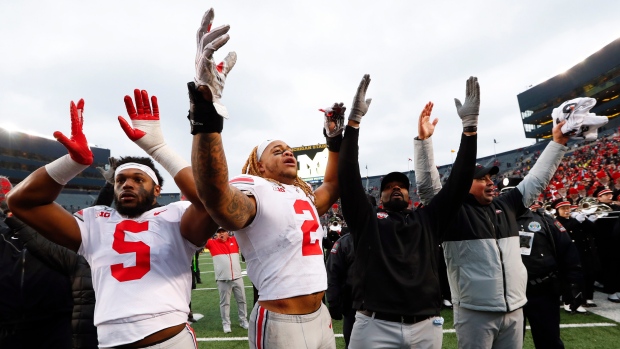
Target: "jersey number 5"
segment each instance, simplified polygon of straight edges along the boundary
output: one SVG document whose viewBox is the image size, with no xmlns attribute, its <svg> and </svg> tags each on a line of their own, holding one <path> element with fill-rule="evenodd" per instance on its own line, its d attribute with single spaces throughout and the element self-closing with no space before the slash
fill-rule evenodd
<svg viewBox="0 0 620 349">
<path fill-rule="evenodd" d="M 314 232 L 318 229 L 319 225 L 317 218 L 315 215 L 311 205 L 308 201 L 300 200 L 296 200 L 294 204 L 294 209 L 297 214 L 302 214 L 306 211 L 309 211 L 312 216 L 312 220 L 305 220 L 301 227 L 303 235 L 302 242 L 302 256 L 317 255 L 322 255 L 323 253 L 320 243 L 318 239 L 314 239 L 313 242 L 310 234 Z"/>
<path fill-rule="evenodd" d="M 125 220 L 116 225 L 112 247 L 116 251 L 121 254 L 131 253 L 135 253 L 136 259 L 135 266 L 124 267 L 123 263 L 111 265 L 111 272 L 113 277 L 122 282 L 140 279 L 150 271 L 150 247 L 143 242 L 139 241 L 135 242 L 125 240 L 125 231 L 132 233 L 140 233 L 148 230 L 148 221 L 140 223 L 130 220 Z"/>
</svg>

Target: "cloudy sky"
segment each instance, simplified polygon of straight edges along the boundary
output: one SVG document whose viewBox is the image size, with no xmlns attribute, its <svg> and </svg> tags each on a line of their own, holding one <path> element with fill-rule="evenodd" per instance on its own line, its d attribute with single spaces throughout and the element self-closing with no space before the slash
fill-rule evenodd
<svg viewBox="0 0 620 349">
<path fill-rule="evenodd" d="M 110 149 L 113 156 L 144 154 L 121 132 L 116 116 L 126 114 L 122 98 L 138 87 L 159 98 L 164 135 L 171 146 L 189 161 L 191 146 L 188 123 L 186 82 L 194 78 L 195 33 L 204 12 L 211 6 L 215 9 L 214 27 L 230 23 L 230 41 L 215 56 L 219 62 L 230 51 L 237 51 L 238 61 L 227 80 L 223 101 L 231 114 L 224 127 L 223 136 L 231 174 L 238 174 L 251 149 L 265 138 L 277 137 L 294 147 L 322 143 L 322 115 L 316 110 L 339 100 L 349 106 L 362 75 L 368 73 L 372 79 L 367 96 L 374 99 L 361 124 L 360 165 L 370 176 L 409 169 L 419 112 L 428 100 L 435 102 L 434 116 L 440 119 L 434 139 L 437 164 L 451 163 L 451 149 L 458 147 L 461 127 L 452 98 L 464 98 L 466 79 L 471 75 L 479 77 L 481 92 L 478 157 L 494 154 L 493 138 L 499 142 L 494 151 L 501 152 L 534 143 L 524 137 L 517 100 L 517 94 L 568 69 L 620 36 L 618 21 L 620 2 L 612 1 L 455 1 L 281 1 L 61 1 L 1 1 L 0 7 L 0 127 L 13 128 L 49 136 L 56 130 L 70 133 L 69 101 L 85 98 L 85 134 L 91 144 Z M 168 175 L 164 192 L 178 190 Z"/>
</svg>

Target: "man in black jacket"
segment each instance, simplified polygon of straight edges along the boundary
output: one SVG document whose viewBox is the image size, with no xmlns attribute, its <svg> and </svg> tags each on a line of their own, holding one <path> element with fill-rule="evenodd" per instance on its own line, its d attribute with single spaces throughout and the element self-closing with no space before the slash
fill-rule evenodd
<svg viewBox="0 0 620 349">
<path fill-rule="evenodd" d="M 5 193 L 0 193 L 0 338 L 0 348 L 7 349 L 34 348 L 71 348 L 71 318 L 72 304 L 70 284 L 68 277 L 50 268 L 30 252 L 19 239 L 16 231 L 4 223 L 5 213 L 9 211 L 4 200 Z M 0 177 L 0 184 L 5 184 L 10 190 L 10 183 L 6 177 Z"/>
<path fill-rule="evenodd" d="M 562 283 L 569 285 L 573 301 L 569 308 L 574 311 L 580 307 L 582 298 L 583 275 L 578 252 L 565 228 L 542 209 L 533 210 L 529 210 L 517 219 L 520 230 L 521 257 L 528 273 L 526 295 L 528 300 L 523 309 L 524 316 L 530 324 L 533 340 L 536 348 L 555 349 L 563 349 L 564 345 L 560 337 L 560 318 L 558 304 Z M 570 205 L 570 203 L 561 197 L 552 204 L 556 210 L 559 205 Z"/>
<path fill-rule="evenodd" d="M 353 265 L 353 307 L 358 310 L 350 342 L 351 348 L 440 348 L 442 344 L 441 298 L 437 271 L 436 246 L 440 238 L 438 233 L 444 224 L 455 217 L 472 181 L 476 152 L 476 136 L 479 105 L 479 87 L 476 78 L 472 77 L 467 82 L 466 100 L 464 106 L 456 99 L 457 111 L 463 122 L 464 129 L 452 176 L 446 185 L 426 207 L 415 211 L 408 210 L 409 178 L 402 173 L 393 172 L 385 176 L 381 183 L 381 201 L 383 208 L 376 211 L 367 200 L 359 170 L 358 155 L 359 119 L 350 119 L 343 139 L 339 162 L 339 181 L 343 214 L 354 240 L 355 258 Z M 428 124 L 433 105 L 429 101 L 419 117 Z"/>
<path fill-rule="evenodd" d="M 352 273 L 348 273 L 354 261 L 354 248 L 352 235 L 348 232 L 348 228 L 343 228 L 343 236 L 334 243 L 328 254 L 326 265 L 328 287 L 326 291 L 326 295 L 329 306 L 328 308 L 332 319 L 337 320 L 343 320 L 343 334 L 345 342 L 345 348 L 348 348 L 353 325 L 355 321 L 355 311 L 352 305 Z"/>
<path fill-rule="evenodd" d="M 527 301 L 526 295 L 527 273 L 520 254 L 517 218 L 527 211 L 529 206 L 550 181 L 567 149 L 565 145 L 570 136 L 562 134 L 563 120 L 552 129 L 553 138 L 529 173 L 516 188 L 498 197 L 494 198 L 494 183 L 491 177 L 499 171 L 496 166 L 485 166 L 477 164 L 470 190 L 458 214 L 445 231 L 443 246 L 454 309 L 454 322 L 459 349 L 480 348 L 521 348 L 523 344 L 523 319 L 522 308 Z M 423 203 L 434 191 L 434 183 L 439 183 L 439 175 L 431 155 L 432 147 L 421 146 L 422 151 L 419 157 L 426 167 L 427 175 L 434 179 L 425 182 L 419 181 L 417 170 L 418 192 Z M 576 105 L 574 109 L 555 108 L 554 115 L 558 111 L 563 114 L 587 112 L 582 108 Z"/>
</svg>

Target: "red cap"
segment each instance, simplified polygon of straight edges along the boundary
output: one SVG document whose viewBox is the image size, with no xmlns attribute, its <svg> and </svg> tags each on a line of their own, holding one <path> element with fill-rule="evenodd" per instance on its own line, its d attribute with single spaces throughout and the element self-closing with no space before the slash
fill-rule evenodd
<svg viewBox="0 0 620 349">
<path fill-rule="evenodd" d="M 608 175 L 604 172 L 606 171 L 600 170 L 602 171 L 597 172 L 596 177 L 599 178 L 603 178 L 607 176 Z"/>
<path fill-rule="evenodd" d="M 612 179 L 615 180 L 619 178 L 620 178 L 620 172 L 614 172 L 612 175 Z"/>
<path fill-rule="evenodd" d="M 578 192 L 577 188 L 571 187 L 569 190 L 569 194 L 578 194 Z"/>
</svg>

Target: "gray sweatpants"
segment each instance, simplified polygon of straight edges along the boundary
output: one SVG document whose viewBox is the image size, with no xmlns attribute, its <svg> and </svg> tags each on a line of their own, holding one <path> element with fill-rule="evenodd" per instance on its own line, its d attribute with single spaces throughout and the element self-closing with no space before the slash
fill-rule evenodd
<svg viewBox="0 0 620 349">
<path fill-rule="evenodd" d="M 238 305 L 238 311 L 239 321 L 247 320 L 247 307 L 244 287 L 243 278 L 239 278 L 234 280 L 228 281 L 217 280 L 217 284 L 220 298 L 220 311 L 223 325 L 231 325 L 230 316 L 230 304 L 231 292 L 233 293 Z"/>
<path fill-rule="evenodd" d="M 335 337 L 333 331 L 331 319 L 328 309 L 323 303 L 317 311 L 309 314 L 299 315 L 292 315 L 282 314 L 270 311 L 264 308 L 257 302 L 254 306 L 253 310 L 250 316 L 250 323 L 248 335 L 250 349 L 295 349 L 299 348 L 308 349 L 336 349 Z"/>
<path fill-rule="evenodd" d="M 524 321 L 522 308 L 507 313 L 503 312 L 495 312 L 477 311 L 459 307 L 455 303 L 453 307 L 454 317 L 454 326 L 456 331 L 458 344 L 458 349 L 521 349 L 523 346 L 523 337 Z"/>
<path fill-rule="evenodd" d="M 414 348 L 419 349 L 440 349 L 442 346 L 443 333 L 442 328 L 443 319 L 439 317 L 433 317 L 423 321 L 413 324 L 405 324 L 397 322 L 379 320 L 357 312 L 348 348 L 353 349 L 395 348 L 402 349 Z"/>
</svg>

